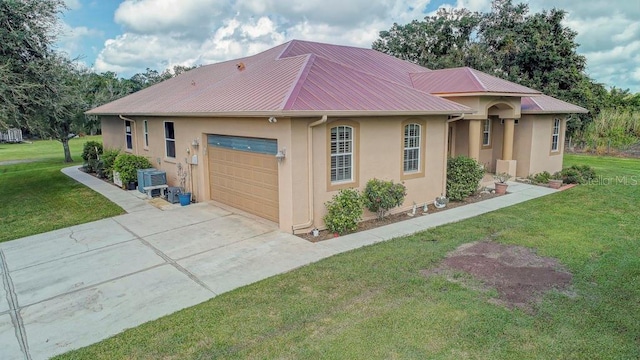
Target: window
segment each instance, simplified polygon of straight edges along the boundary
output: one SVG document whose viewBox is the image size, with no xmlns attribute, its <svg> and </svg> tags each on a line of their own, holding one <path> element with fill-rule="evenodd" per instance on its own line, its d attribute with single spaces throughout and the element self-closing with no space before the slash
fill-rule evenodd
<svg viewBox="0 0 640 360">
<path fill-rule="evenodd" d="M 146 120 L 143 121 L 144 133 L 144 147 L 147 148 L 149 147 L 149 142 L 148 125 L 148 121 Z"/>
<path fill-rule="evenodd" d="M 483 140 L 482 145 L 485 146 L 490 146 L 491 130 L 491 119 L 484 120 L 483 136 Z"/>
<path fill-rule="evenodd" d="M 133 150 L 132 125 L 131 121 L 125 120 L 125 135 L 126 149 L 129 150 Z"/>
<path fill-rule="evenodd" d="M 330 169 L 331 175 L 331 182 L 345 182 L 353 180 L 353 152 L 354 132 L 352 127 L 348 126 L 338 126 L 331 128 L 330 138 L 331 156 L 331 165 Z"/>
<path fill-rule="evenodd" d="M 164 125 L 165 134 L 165 138 L 166 158 L 174 158 L 176 156 L 174 122 L 165 122 Z"/>
<path fill-rule="evenodd" d="M 555 152 L 559 150 L 560 129 L 560 120 L 558 119 L 554 119 L 553 132 L 552 131 L 551 152 Z"/>
<path fill-rule="evenodd" d="M 420 161 L 421 125 L 413 123 L 404 126 L 404 144 L 403 167 L 404 172 L 416 172 L 420 171 Z"/>
</svg>

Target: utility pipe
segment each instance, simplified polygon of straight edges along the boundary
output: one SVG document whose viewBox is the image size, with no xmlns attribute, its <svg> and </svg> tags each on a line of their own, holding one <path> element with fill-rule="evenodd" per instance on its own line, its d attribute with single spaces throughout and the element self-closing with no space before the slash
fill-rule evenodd
<svg viewBox="0 0 640 360">
<path fill-rule="evenodd" d="M 313 184 L 314 180 L 313 163 L 313 128 L 319 125 L 323 124 L 327 122 L 327 115 L 323 115 L 321 119 L 314 122 L 308 125 L 308 136 L 307 143 L 308 147 L 307 151 L 308 159 L 308 214 L 308 221 L 304 223 L 300 224 L 296 224 L 292 226 L 292 232 L 294 235 L 296 231 L 307 228 L 313 226 L 314 220 L 314 188 Z"/>
<path fill-rule="evenodd" d="M 137 125 L 135 120 L 125 117 L 122 115 L 118 115 L 121 120 L 130 121 L 133 123 L 132 136 L 134 138 L 135 142 L 135 153 L 138 153 L 138 149 L 139 149 L 138 145 L 137 130 Z"/>
</svg>

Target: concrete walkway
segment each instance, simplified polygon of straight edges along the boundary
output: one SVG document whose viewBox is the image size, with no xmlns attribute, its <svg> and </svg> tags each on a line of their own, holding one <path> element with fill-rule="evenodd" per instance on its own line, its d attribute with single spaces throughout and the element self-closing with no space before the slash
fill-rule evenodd
<svg viewBox="0 0 640 360">
<path fill-rule="evenodd" d="M 100 193 L 126 210 L 127 214 L 24 238 L 0 244 L 0 275 L 3 285 L 0 289 L 0 359 L 43 359 L 94 343 L 127 329 L 207 300 L 227 291 L 276 275 L 339 253 L 448 223 L 458 221 L 555 192 L 551 189 L 511 182 L 509 189 L 511 194 L 386 226 L 313 244 L 278 230 L 275 224 L 206 203 L 171 207 L 163 211 L 151 205 L 135 191 L 124 191 L 71 167 L 63 169 L 64 173 Z"/>
</svg>

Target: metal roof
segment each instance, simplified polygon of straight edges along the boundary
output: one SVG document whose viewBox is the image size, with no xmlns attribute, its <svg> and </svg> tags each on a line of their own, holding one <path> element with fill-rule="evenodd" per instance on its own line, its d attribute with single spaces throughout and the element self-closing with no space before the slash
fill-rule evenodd
<svg viewBox="0 0 640 360">
<path fill-rule="evenodd" d="M 540 92 L 491 76 L 470 68 L 458 68 L 432 71 L 415 64 L 369 49 L 294 40 L 252 56 L 195 68 L 178 76 L 91 110 L 86 114 L 99 115 L 193 116 L 304 116 L 332 114 L 341 116 L 447 114 L 473 113 L 472 109 L 458 103 L 433 95 L 452 94 L 503 94 L 515 96 L 539 95 Z M 522 112 L 585 112 L 585 109 L 545 96 L 534 99 L 525 96 L 522 100 Z"/>
<path fill-rule="evenodd" d="M 270 113 L 285 114 L 289 111 L 298 113 L 329 112 L 351 113 L 358 116 L 362 112 L 369 114 L 379 112 L 387 114 L 426 113 L 452 114 L 473 112 L 468 107 L 412 88 L 409 73 L 429 70 L 373 50 L 299 41 L 294 40 L 256 55 L 236 60 L 200 67 L 115 101 L 91 110 L 87 114 L 117 115 L 216 114 L 259 114 Z"/>
<path fill-rule="evenodd" d="M 521 100 L 521 113 L 526 114 L 540 114 L 547 113 L 551 114 L 572 113 L 588 113 L 588 110 L 579 106 L 545 95 L 539 95 L 541 96 L 529 97 L 523 97 Z"/>
<path fill-rule="evenodd" d="M 412 85 L 416 88 L 432 94 L 443 94 L 486 93 L 509 94 L 541 94 L 541 92 L 487 74 L 468 67 L 435 70 L 428 72 L 411 73 Z"/>
</svg>

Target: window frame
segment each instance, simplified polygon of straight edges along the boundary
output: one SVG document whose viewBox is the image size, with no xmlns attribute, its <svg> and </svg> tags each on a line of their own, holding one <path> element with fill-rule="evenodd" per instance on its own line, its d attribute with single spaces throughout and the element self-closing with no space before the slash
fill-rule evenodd
<svg viewBox="0 0 640 360">
<path fill-rule="evenodd" d="M 560 147 L 562 127 L 562 123 L 561 119 L 557 118 L 553 119 L 552 127 L 551 144 L 550 149 L 550 153 L 553 154 L 559 154 L 560 152 Z M 555 149 L 554 146 L 554 140 L 555 142 Z"/>
<path fill-rule="evenodd" d="M 129 120 L 125 120 L 124 122 L 125 132 L 125 150 L 129 152 L 133 152 L 133 122 Z"/>
<path fill-rule="evenodd" d="M 400 130 L 400 153 L 399 160 L 400 164 L 399 168 L 400 172 L 400 180 L 406 180 L 416 178 L 420 178 L 425 176 L 426 149 L 426 131 L 427 124 L 425 120 L 419 119 L 407 119 L 401 123 Z M 415 125 L 419 127 L 418 158 L 418 170 L 405 171 L 405 149 L 406 151 L 405 143 L 406 139 L 405 134 L 406 127 L 411 125 Z"/>
<path fill-rule="evenodd" d="M 144 148 L 148 150 L 149 146 L 149 137 L 148 124 L 148 120 L 143 120 L 143 125 L 144 143 Z"/>
<path fill-rule="evenodd" d="M 359 123 L 348 120 L 337 120 L 326 126 L 327 161 L 327 191 L 333 191 L 348 188 L 358 187 L 359 175 Z M 332 163 L 333 158 L 342 154 L 340 153 L 333 154 L 332 149 L 332 130 L 339 127 L 346 127 L 351 128 L 351 144 L 350 153 L 346 153 L 350 156 L 351 163 L 350 165 L 351 171 L 351 175 L 350 179 L 333 180 L 332 172 L 333 168 Z"/>
<path fill-rule="evenodd" d="M 164 150 L 165 155 L 165 159 L 170 159 L 174 160 L 175 159 L 177 154 L 176 151 L 176 143 L 175 126 L 175 122 L 173 121 L 164 121 L 163 124 L 164 137 L 165 147 L 164 145 L 165 151 Z M 169 138 L 168 135 L 168 130 L 166 125 L 171 124 L 173 132 L 173 138 Z M 173 156 L 169 156 L 169 145 L 170 141 L 173 145 Z"/>
<path fill-rule="evenodd" d="M 492 136 L 492 132 L 493 122 L 491 118 L 488 118 L 484 120 L 481 134 L 481 144 L 482 148 L 491 148 L 492 144 L 491 138 Z M 485 136 L 486 134 L 487 141 L 485 144 Z"/>
</svg>

